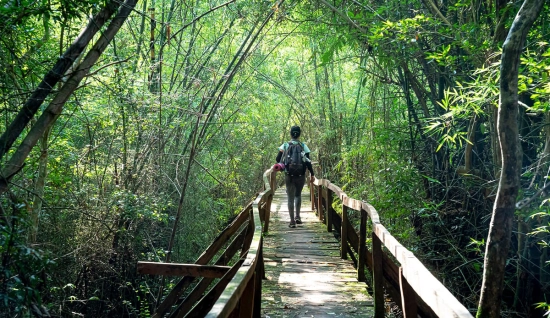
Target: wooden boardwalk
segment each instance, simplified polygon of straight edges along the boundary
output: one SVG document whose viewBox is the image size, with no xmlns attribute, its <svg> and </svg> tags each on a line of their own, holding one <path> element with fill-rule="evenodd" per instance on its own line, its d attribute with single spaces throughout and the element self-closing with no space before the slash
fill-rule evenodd
<svg viewBox="0 0 550 318">
<path fill-rule="evenodd" d="M 309 198 L 309 189 L 305 188 L 302 197 L 301 217 L 303 224 L 293 228 L 288 228 L 289 220 L 286 195 L 284 187 L 276 191 L 273 200 L 271 209 L 270 232 L 264 237 L 264 257 L 266 277 L 262 284 L 262 312 L 264 317 L 374 317 L 373 302 L 366 290 L 366 284 L 358 282 L 356 278 L 356 272 L 351 261 L 341 260 L 339 256 L 339 243 L 332 233 L 327 232 L 326 228 L 311 209 L 311 202 Z"/>
</svg>

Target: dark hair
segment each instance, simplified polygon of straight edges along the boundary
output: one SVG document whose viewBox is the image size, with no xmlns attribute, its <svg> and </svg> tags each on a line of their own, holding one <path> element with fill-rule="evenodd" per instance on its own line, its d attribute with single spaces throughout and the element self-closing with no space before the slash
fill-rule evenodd
<svg viewBox="0 0 550 318">
<path fill-rule="evenodd" d="M 291 137 L 296 138 L 300 137 L 301 131 L 300 127 L 298 126 L 292 126 L 290 130 Z"/>
</svg>

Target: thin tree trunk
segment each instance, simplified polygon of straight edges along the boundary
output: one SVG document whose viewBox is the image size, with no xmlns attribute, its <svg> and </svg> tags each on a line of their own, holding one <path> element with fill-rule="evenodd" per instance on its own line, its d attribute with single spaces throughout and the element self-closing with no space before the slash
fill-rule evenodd
<svg viewBox="0 0 550 318">
<path fill-rule="evenodd" d="M 111 41 L 133 9 L 138 0 L 126 0 L 122 5 L 120 11 L 113 19 L 108 27 L 92 48 L 75 72 L 73 72 L 61 89 L 49 105 L 44 111 L 8 162 L 2 169 L 0 176 L 0 193 L 4 193 L 8 188 L 8 184 L 11 179 L 22 167 L 25 160 L 32 149 L 45 132 L 54 122 L 61 113 L 64 105 L 69 98 L 76 89 L 81 81 L 98 59 Z"/>
<path fill-rule="evenodd" d="M 39 224 L 39 217 L 42 206 L 45 183 L 47 176 L 48 152 L 48 143 L 51 130 L 53 125 L 46 130 L 41 140 L 41 150 L 39 160 L 39 166 L 37 179 L 34 188 L 34 195 L 32 211 L 31 216 L 31 228 L 29 241 L 32 243 L 36 243 Z"/>
<path fill-rule="evenodd" d="M 116 10 L 120 6 L 120 2 L 112 0 L 108 2 L 104 8 L 92 19 L 72 44 L 58 60 L 54 66 L 44 77 L 42 81 L 37 88 L 23 106 L 15 118 L 0 138 L 0 159 L 2 159 L 36 113 L 53 88 L 62 78 L 66 72 L 73 64 L 73 63 L 80 55 L 96 33 L 103 26 L 107 20 Z M 11 176 L 3 174 L 2 177 L 6 178 Z"/>
<path fill-rule="evenodd" d="M 204 138 L 208 128 L 208 124 L 212 119 L 216 112 L 220 101 L 222 100 L 225 93 L 229 87 L 240 66 L 247 57 L 253 45 L 256 41 L 258 37 L 273 16 L 275 12 L 274 10 L 271 10 L 269 14 L 266 18 L 262 24 L 258 29 L 256 33 L 250 40 L 245 49 L 242 53 L 242 55 L 237 54 L 232 62 L 239 56 L 239 57 L 232 69 L 228 68 L 227 77 L 216 98 L 213 98 L 214 101 L 208 114 L 202 129 L 199 136 L 200 139 Z M 204 111 L 205 113 L 206 111 L 211 100 L 213 99 L 209 99 L 206 104 L 206 108 L 205 106 Z M 281 0 L 277 3 L 280 5 L 285 1 Z M 247 38 L 252 34 L 252 30 Z M 244 45 L 247 40 L 242 44 Z"/>
<path fill-rule="evenodd" d="M 509 250 L 516 200 L 520 184 L 521 161 L 518 127 L 518 72 L 521 54 L 529 30 L 540 13 L 544 0 L 526 0 L 520 9 L 513 23 L 504 45 L 501 60 L 500 97 L 497 128 L 502 155 L 502 168 L 496 200 L 494 205 L 485 252 L 483 279 L 479 304 L 476 318 L 490 317 L 495 318 L 500 317 L 500 307 L 505 266 Z"/>
</svg>

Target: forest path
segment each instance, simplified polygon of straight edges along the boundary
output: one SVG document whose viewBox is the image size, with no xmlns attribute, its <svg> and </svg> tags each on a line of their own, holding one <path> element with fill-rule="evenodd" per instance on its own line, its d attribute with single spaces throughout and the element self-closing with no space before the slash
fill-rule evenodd
<svg viewBox="0 0 550 318">
<path fill-rule="evenodd" d="M 288 228 L 289 219 L 286 194 L 284 186 L 275 192 L 271 208 L 270 231 L 264 238 L 263 250 L 266 280 L 262 281 L 262 312 L 264 317 L 374 317 L 373 300 L 367 292 L 367 284 L 356 281 L 356 271 L 351 260 L 340 260 L 339 243 L 332 233 L 328 232 L 312 210 L 309 198 L 309 189 L 305 187 L 302 196 L 301 218 L 304 223 L 294 228 Z"/>
</svg>

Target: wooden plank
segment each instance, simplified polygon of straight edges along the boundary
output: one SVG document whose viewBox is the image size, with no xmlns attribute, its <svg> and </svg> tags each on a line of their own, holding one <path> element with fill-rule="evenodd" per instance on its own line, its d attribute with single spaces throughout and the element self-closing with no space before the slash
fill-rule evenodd
<svg viewBox="0 0 550 318">
<path fill-rule="evenodd" d="M 175 263 L 142 262 L 138 262 L 137 267 L 137 272 L 140 274 L 154 275 L 169 276 L 185 276 L 202 277 L 219 278 L 223 277 L 230 268 L 226 266 L 215 266 L 191 264 Z"/>
<path fill-rule="evenodd" d="M 231 314 L 231 316 L 242 318 L 249 318 L 253 317 L 253 306 L 254 306 L 256 273 L 254 273 L 252 279 L 250 279 L 240 299 L 238 304 L 235 308 Z"/>
<path fill-rule="evenodd" d="M 317 186 L 322 186 L 327 187 L 331 184 L 329 180 L 327 179 L 320 179 L 316 178 L 314 182 L 314 185 Z"/>
<path fill-rule="evenodd" d="M 321 216 L 324 212 L 323 213 L 322 192 L 322 186 L 318 186 L 317 189 L 317 215 L 319 220 L 321 220 Z"/>
<path fill-rule="evenodd" d="M 309 181 L 308 185 L 310 193 L 311 209 L 312 211 L 315 210 L 315 203 L 314 186 L 314 182 Z"/>
<path fill-rule="evenodd" d="M 327 199 L 326 220 L 327 230 L 328 232 L 332 232 L 332 225 L 333 211 L 332 207 L 333 199 L 333 191 L 329 189 L 327 189 Z"/>
<path fill-rule="evenodd" d="M 359 211 L 361 210 L 363 202 L 359 200 L 354 199 L 347 196 L 346 195 L 343 199 L 343 201 L 344 205 L 354 210 Z"/>
<path fill-rule="evenodd" d="M 204 317 L 211 308 L 216 301 L 224 291 L 227 286 L 230 282 L 245 260 L 241 258 L 227 273 L 199 302 L 185 317 Z"/>
<path fill-rule="evenodd" d="M 267 200 L 266 208 L 265 219 L 263 229 L 264 234 L 269 232 L 269 225 L 271 214 L 271 206 L 273 199 L 273 194 L 270 194 Z"/>
<path fill-rule="evenodd" d="M 255 231 L 255 229 L 253 221 L 253 213 L 251 210 L 250 215 L 250 219 L 249 224 L 246 229 L 246 235 L 242 246 L 241 251 L 240 257 L 243 258 L 245 257 L 250 247 L 250 245 L 253 239 Z"/>
<path fill-rule="evenodd" d="M 342 212 L 341 233 L 341 258 L 343 259 L 347 259 L 348 252 L 347 249 L 347 241 L 348 235 L 347 237 L 348 229 L 348 219 L 347 212 L 348 208 L 346 204 L 342 204 Z"/>
<path fill-rule="evenodd" d="M 326 215 L 328 212 L 328 206 L 329 208 L 328 201 L 328 190 L 327 188 L 323 188 L 322 194 L 323 196 L 324 207 L 323 212 L 324 213 L 320 214 L 320 218 L 321 222 L 325 223 L 326 221 Z"/>
<path fill-rule="evenodd" d="M 372 251 L 373 275 L 373 279 L 374 283 L 373 289 L 375 309 L 375 318 L 384 318 L 385 309 L 384 304 L 383 277 L 383 264 L 382 243 L 376 235 L 373 235 L 372 239 L 373 243 Z"/>
<path fill-rule="evenodd" d="M 361 208 L 360 232 L 359 239 L 358 258 L 357 273 L 357 277 L 358 281 L 366 282 L 365 272 L 365 265 L 366 243 L 366 226 L 367 212 Z"/>
<path fill-rule="evenodd" d="M 416 294 L 406 280 L 403 275 L 402 266 L 399 269 L 399 276 L 401 296 L 401 300 L 403 315 L 404 318 L 417 318 L 418 311 L 416 301 Z"/>
<path fill-rule="evenodd" d="M 380 223 L 380 220 L 379 215 L 375 208 L 370 204 L 366 202 L 362 202 L 362 207 L 369 215 L 370 220 L 371 218 L 372 223 L 376 223 L 374 224 Z"/>
<path fill-rule="evenodd" d="M 377 236 L 381 241 L 382 243 L 400 263 L 402 259 L 409 256 L 411 252 L 406 249 L 402 244 L 397 241 L 383 225 L 379 224 L 373 224 L 373 234 Z"/>
<path fill-rule="evenodd" d="M 427 269 L 411 252 L 410 256 L 400 260 L 403 270 L 403 275 L 409 284 L 417 294 L 434 312 L 439 317 L 457 317 L 472 318 L 471 314 Z"/>
<path fill-rule="evenodd" d="M 331 190 L 339 199 L 344 199 L 342 198 L 347 195 L 345 193 L 342 189 L 335 185 L 331 183 L 330 183 L 327 188 Z"/>
</svg>

